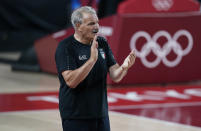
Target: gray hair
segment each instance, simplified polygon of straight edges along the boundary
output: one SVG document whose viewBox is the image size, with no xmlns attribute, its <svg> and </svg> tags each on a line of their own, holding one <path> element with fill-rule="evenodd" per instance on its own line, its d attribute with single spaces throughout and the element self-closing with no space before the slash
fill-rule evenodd
<svg viewBox="0 0 201 131">
<path fill-rule="evenodd" d="M 92 7 L 88 6 L 85 6 L 81 7 L 77 9 L 72 13 L 71 18 L 71 22 L 74 28 L 76 28 L 76 24 L 79 23 L 81 24 L 82 23 L 83 13 L 95 14 L 96 16 L 96 12 Z"/>
</svg>

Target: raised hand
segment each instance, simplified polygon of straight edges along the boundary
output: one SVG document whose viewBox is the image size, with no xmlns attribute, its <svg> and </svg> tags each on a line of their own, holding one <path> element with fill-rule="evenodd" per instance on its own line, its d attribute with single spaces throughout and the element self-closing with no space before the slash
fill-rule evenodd
<svg viewBox="0 0 201 131">
<path fill-rule="evenodd" d="M 91 54 L 90 59 L 94 60 L 92 61 L 97 61 L 98 57 L 98 52 L 97 47 L 98 49 L 97 35 L 95 35 L 95 36 L 92 43 L 91 50 Z"/>
<path fill-rule="evenodd" d="M 132 50 L 128 56 L 126 58 L 123 63 L 121 67 L 124 69 L 122 70 L 126 69 L 127 70 L 134 64 L 136 56 L 134 50 Z"/>
</svg>

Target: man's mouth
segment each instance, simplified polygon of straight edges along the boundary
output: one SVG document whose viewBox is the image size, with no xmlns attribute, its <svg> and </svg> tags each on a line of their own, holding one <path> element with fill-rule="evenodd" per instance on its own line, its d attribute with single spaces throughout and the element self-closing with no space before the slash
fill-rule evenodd
<svg viewBox="0 0 201 131">
<path fill-rule="evenodd" d="M 91 31 L 95 34 L 98 33 L 98 29 L 95 29 Z"/>
</svg>

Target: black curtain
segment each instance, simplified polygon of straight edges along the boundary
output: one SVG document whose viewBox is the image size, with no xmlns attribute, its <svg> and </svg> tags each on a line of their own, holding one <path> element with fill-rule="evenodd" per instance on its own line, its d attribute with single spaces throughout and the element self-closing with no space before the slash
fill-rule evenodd
<svg viewBox="0 0 201 131">
<path fill-rule="evenodd" d="M 98 14 L 99 18 L 101 18 L 115 14 L 119 3 L 125 0 L 100 0 L 98 8 Z"/>
<path fill-rule="evenodd" d="M 43 36 L 56 31 L 60 30 L 69 26 L 70 26 L 70 21 L 68 17 L 70 16 L 71 12 L 70 4 L 70 0 L 44 0 L 40 1 L 38 0 L 34 1 L 26 0 L 0 0 L 0 51 L 12 51 L 25 50 L 31 46 L 32 46 L 35 40 Z"/>
</svg>

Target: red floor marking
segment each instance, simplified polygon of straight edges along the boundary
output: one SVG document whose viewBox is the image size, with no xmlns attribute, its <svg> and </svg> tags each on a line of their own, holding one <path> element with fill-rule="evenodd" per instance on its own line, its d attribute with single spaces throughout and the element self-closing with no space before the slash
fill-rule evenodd
<svg viewBox="0 0 201 131">
<path fill-rule="evenodd" d="M 123 87 L 125 88 L 113 88 L 108 90 L 108 94 L 109 110 L 116 111 L 124 113 L 136 115 L 163 120 L 185 124 L 190 125 L 201 127 L 201 86 L 172 86 L 167 87 L 150 87 L 142 88 L 144 87 L 129 88 Z M 0 112 L 18 111 L 33 110 L 54 109 L 58 109 L 58 92 L 47 92 L 43 93 L 28 93 L 6 94 L 0 94 Z"/>
<path fill-rule="evenodd" d="M 56 92 L 53 93 L 47 92 L 43 93 L 26 93 L 8 94 L 0 94 L 0 112 L 17 111 L 32 110 L 49 109 L 54 109 L 58 108 L 58 103 L 52 102 L 51 99 L 57 98 L 58 93 Z M 39 98 L 41 99 L 36 99 Z M 34 99 L 35 97 L 35 101 Z"/>
<path fill-rule="evenodd" d="M 109 108 L 113 111 L 141 116 L 158 119 L 160 120 L 164 120 L 172 122 L 179 123 L 201 127 L 201 86 L 173 86 L 175 87 L 159 88 L 161 87 L 155 88 L 157 87 L 149 88 L 151 87 L 143 88 L 127 88 L 113 89 L 108 91 L 109 101 L 111 100 Z"/>
</svg>

